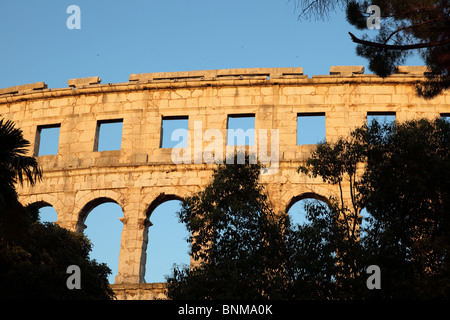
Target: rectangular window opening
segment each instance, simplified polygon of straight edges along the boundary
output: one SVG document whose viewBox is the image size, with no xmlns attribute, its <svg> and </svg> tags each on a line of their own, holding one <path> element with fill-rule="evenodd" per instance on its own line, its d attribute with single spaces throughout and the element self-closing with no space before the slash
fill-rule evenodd
<svg viewBox="0 0 450 320">
<path fill-rule="evenodd" d="M 326 118 L 324 112 L 317 112 L 313 113 L 297 113 L 297 145 L 317 144 L 326 141 Z"/>
<path fill-rule="evenodd" d="M 228 115 L 227 126 L 227 145 L 236 146 L 246 145 L 247 146 L 251 146 L 255 145 L 255 114 L 236 114 L 234 115 Z"/>
<path fill-rule="evenodd" d="M 440 116 L 441 120 L 443 120 L 450 123 L 450 113 L 441 113 Z"/>
<path fill-rule="evenodd" d="M 59 144 L 60 124 L 52 124 L 50 125 L 42 125 L 37 127 L 36 137 L 35 141 L 35 145 L 34 156 L 55 155 L 58 153 Z"/>
<path fill-rule="evenodd" d="M 161 135 L 160 148 L 187 148 L 188 132 L 188 116 L 166 116 L 162 117 L 161 130 Z"/>
<path fill-rule="evenodd" d="M 100 120 L 97 122 L 96 133 L 94 143 L 94 151 L 105 151 L 120 150 L 121 148 L 122 135 L 123 123 L 123 119 L 114 119 L 110 120 Z"/>
<path fill-rule="evenodd" d="M 395 112 L 368 112 L 367 115 L 367 125 L 370 126 L 374 120 L 375 121 L 380 125 L 389 124 L 395 122 L 396 118 L 396 116 Z"/>
</svg>

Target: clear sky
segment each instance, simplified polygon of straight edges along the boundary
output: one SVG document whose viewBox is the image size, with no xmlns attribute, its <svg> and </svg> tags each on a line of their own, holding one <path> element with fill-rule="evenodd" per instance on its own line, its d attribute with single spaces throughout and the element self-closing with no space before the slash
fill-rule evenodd
<svg viewBox="0 0 450 320">
<path fill-rule="evenodd" d="M 329 21 L 298 21 L 294 1 L 284 0 L 133 0 L 125 1 L 85 0 L 0 0 L 0 88 L 43 81 L 51 88 L 67 87 L 67 79 L 84 77 L 99 76 L 103 83 L 127 82 L 130 74 L 137 73 L 199 70 L 212 69 L 266 67 L 303 67 L 304 73 L 310 76 L 328 74 L 331 65 L 364 65 L 366 73 L 370 73 L 366 60 L 355 55 L 355 45 L 350 39 L 348 31 L 361 36 L 361 31 L 356 30 L 347 23 L 342 11 L 331 14 Z M 173 229 L 177 221 L 173 216 L 179 205 L 175 202 L 169 202 L 158 207 L 151 219 L 154 224 L 150 229 L 148 258 L 154 263 L 147 263 L 146 282 L 162 282 L 174 261 L 188 263 L 183 229 Z M 94 244 L 93 258 L 108 263 L 113 271 L 110 281 L 116 276 L 122 224 L 117 218 L 124 215 L 116 204 L 104 204 L 93 210 L 86 221 L 88 227 L 85 231 Z M 78 5 L 81 13 L 81 29 L 68 29 L 66 23 L 71 14 L 65 13 L 70 5 Z M 420 59 L 412 58 L 405 65 L 423 65 Z M 162 243 L 169 243 L 172 247 L 163 247 Z M 369 35 L 378 31 L 366 30 Z"/>
</svg>

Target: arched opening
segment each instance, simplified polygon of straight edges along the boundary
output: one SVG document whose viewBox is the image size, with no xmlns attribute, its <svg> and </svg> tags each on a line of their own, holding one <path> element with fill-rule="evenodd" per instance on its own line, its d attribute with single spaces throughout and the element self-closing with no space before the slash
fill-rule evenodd
<svg viewBox="0 0 450 320">
<path fill-rule="evenodd" d="M 108 278 L 109 283 L 114 283 L 115 277 L 118 273 L 119 256 L 121 244 L 121 238 L 123 223 L 118 219 L 123 216 L 123 210 L 115 201 L 108 198 L 98 198 L 86 204 L 81 213 L 80 216 L 86 226 L 83 234 L 91 241 L 92 247 L 90 254 L 90 258 L 95 260 L 100 263 L 106 263 L 112 272 Z"/>
<path fill-rule="evenodd" d="M 302 225 L 308 222 L 308 220 L 306 214 L 305 205 L 307 201 L 311 201 L 311 199 L 303 199 L 296 202 L 292 205 L 288 211 L 288 212 L 292 225 Z"/>
<path fill-rule="evenodd" d="M 47 206 L 41 207 L 39 210 L 39 217 L 41 222 L 50 222 L 55 223 L 57 220 L 57 213 L 55 209 L 51 206 L 49 205 Z"/>
<path fill-rule="evenodd" d="M 300 195 L 293 197 L 289 203 L 286 208 L 286 212 L 289 214 L 290 220 L 293 225 L 302 225 L 310 221 L 307 218 L 306 206 L 312 202 L 318 201 L 322 202 L 327 205 L 329 204 L 326 198 L 322 196 L 318 195 L 314 193 L 305 193 Z"/>
<path fill-rule="evenodd" d="M 166 282 L 167 276 L 171 275 L 174 266 L 190 265 L 189 245 L 187 241 L 189 234 L 184 224 L 179 221 L 177 213 L 181 208 L 182 199 L 172 195 L 161 195 L 151 204 L 147 212 L 150 221 L 148 230 L 147 257 L 145 269 L 145 282 L 149 283 Z"/>
<path fill-rule="evenodd" d="M 44 201 L 41 201 L 34 203 L 31 205 L 37 208 L 40 222 L 43 223 L 48 222 L 55 223 L 58 219 L 56 210 L 54 209 L 52 205 Z"/>
</svg>

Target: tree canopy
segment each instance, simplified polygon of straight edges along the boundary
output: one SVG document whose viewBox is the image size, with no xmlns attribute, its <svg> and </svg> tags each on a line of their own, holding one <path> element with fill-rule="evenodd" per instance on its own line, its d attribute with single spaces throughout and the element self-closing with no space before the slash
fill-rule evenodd
<svg viewBox="0 0 450 320">
<path fill-rule="evenodd" d="M 352 269 L 361 272 L 370 265 L 376 265 L 382 270 L 382 290 L 363 290 L 360 297 L 432 299 L 448 299 L 450 292 L 450 266 L 449 262 L 450 236 L 449 228 L 450 224 L 450 123 L 441 119 L 430 120 L 422 119 L 398 123 L 379 125 L 376 121 L 369 127 L 365 125 L 353 131 L 349 138 L 340 138 L 337 142 L 320 144 L 305 166 L 299 169 L 322 178 L 329 183 L 338 185 L 341 191 L 344 178 L 352 196 L 350 207 L 336 200 L 337 208 L 333 210 L 342 216 L 345 228 L 357 223 L 360 218 L 361 209 L 365 208 L 369 213 L 367 227 L 363 228 L 364 233 L 347 233 L 351 236 L 360 236 L 360 240 L 344 253 L 349 257 L 348 266 L 341 264 L 343 274 Z M 364 163 L 364 173 L 355 174 L 359 163 Z M 322 211 L 311 208 L 308 215 L 317 216 Z M 342 239 L 336 239 L 339 246 Z M 354 279 L 358 278 L 356 272 Z"/>
<path fill-rule="evenodd" d="M 221 165 L 214 171 L 213 180 L 203 191 L 185 199 L 179 217 L 190 232 L 191 254 L 197 265 L 193 268 L 175 269 L 173 276 L 168 278 L 169 290 L 169 298 L 178 299 L 253 299 L 276 298 L 282 282 L 277 271 L 282 267 L 281 251 L 283 240 L 280 226 L 269 203 L 263 187 L 258 182 L 261 166 L 257 164 L 248 164 L 248 154 L 246 164 L 233 164 Z"/>
<path fill-rule="evenodd" d="M 386 77 L 392 74 L 396 66 L 403 64 L 406 58 L 414 52 L 419 52 L 429 70 L 425 73 L 426 81 L 418 84 L 416 88 L 418 94 L 426 98 L 434 97 L 450 86 L 450 8 L 448 0 L 375 0 L 371 1 L 361 0 L 295 0 L 295 5 L 300 8 L 299 18 L 309 18 L 314 17 L 320 19 L 328 17 L 330 12 L 345 7 L 347 21 L 359 30 L 364 30 L 376 28 L 376 35 L 371 37 L 366 33 L 359 37 L 349 32 L 351 39 L 357 44 L 356 53 L 368 60 L 370 70 L 382 77 Z M 378 22 L 375 27 L 374 21 Z"/>
</svg>

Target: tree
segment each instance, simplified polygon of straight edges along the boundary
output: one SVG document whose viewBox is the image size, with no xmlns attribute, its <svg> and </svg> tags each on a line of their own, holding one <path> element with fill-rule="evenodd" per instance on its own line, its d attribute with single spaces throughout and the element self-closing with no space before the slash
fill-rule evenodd
<svg viewBox="0 0 450 320">
<path fill-rule="evenodd" d="M 450 238 L 450 123 L 440 119 L 432 121 L 421 119 L 390 126 L 383 132 L 377 130 L 367 131 L 369 139 L 375 142 L 367 150 L 367 164 L 359 191 L 372 217 L 372 224 L 364 244 L 383 272 L 383 289 L 379 295 L 384 298 L 417 298 L 421 299 L 446 298 L 450 297 L 450 264 L 449 260 Z"/>
<path fill-rule="evenodd" d="M 361 288 L 362 277 L 357 277 L 361 272 L 354 257 L 360 254 L 360 246 L 356 236 L 349 237 L 349 232 L 357 233 L 350 226 L 350 220 L 336 219 L 343 210 L 339 207 L 339 203 L 330 199 L 330 207 L 313 203 L 308 210 L 311 224 L 295 226 L 291 223 L 287 214 L 273 212 L 263 188 L 258 182 L 259 173 L 261 168 L 258 164 L 231 165 L 221 165 L 214 173 L 211 184 L 194 196 L 186 198 L 179 213 L 180 221 L 185 223 L 191 234 L 191 255 L 196 262 L 193 267 L 174 268 L 172 276 L 168 278 L 168 297 L 173 299 L 334 299 L 351 297 L 356 293 L 355 288 Z"/>
<path fill-rule="evenodd" d="M 327 292 L 336 297 L 354 297 L 347 288 L 359 293 L 358 298 L 394 298 L 437 299 L 448 298 L 450 293 L 450 269 L 448 253 L 450 248 L 450 199 L 450 123 L 440 119 L 432 121 L 423 119 L 381 126 L 375 122 L 369 127 L 365 126 L 355 129 L 347 140 L 341 139 L 334 143 L 324 143 L 319 146 L 308 161 L 306 166 L 299 169 L 321 178 L 340 187 L 345 176 L 350 181 L 346 185 L 353 189 L 350 209 L 342 202 L 336 201 L 338 206 L 331 206 L 331 214 L 323 221 L 323 209 L 312 207 L 308 208 L 308 214 L 313 220 L 314 232 L 309 237 L 313 239 L 336 227 L 323 228 L 320 224 L 328 226 L 332 223 L 343 225 L 343 230 L 355 230 L 348 227 L 358 221 L 360 210 L 365 207 L 370 214 L 370 224 L 357 243 L 347 240 L 347 236 L 356 236 L 360 234 L 344 232 L 345 238 L 323 236 L 322 245 L 338 248 L 336 256 L 343 255 L 346 260 L 337 264 L 337 273 L 347 275 L 348 279 L 340 279 L 342 291 L 333 293 L 329 288 Z M 361 276 L 369 265 L 378 265 L 382 272 L 382 290 L 360 290 L 364 287 Z M 317 255 L 319 265 L 331 267 L 327 257 Z M 359 162 L 364 163 L 364 172 L 356 176 L 353 175 Z M 302 241 L 306 241 L 306 236 L 301 236 Z"/>
<path fill-rule="evenodd" d="M 15 205 L 17 204 L 17 194 L 15 188 L 17 182 L 23 185 L 24 176 L 28 179 L 29 183 L 33 185 L 42 178 L 42 172 L 35 158 L 26 156 L 27 148 L 31 145 L 27 140 L 23 138 L 22 131 L 15 127 L 14 123 L 9 120 L 0 119 L 0 145 L 2 146 L 0 149 L 0 207 Z"/>
<path fill-rule="evenodd" d="M 78 299 L 110 300 L 114 298 L 114 293 L 109 286 L 108 277 L 111 271 L 106 264 L 97 262 L 88 258 L 92 247 L 90 241 L 84 236 L 60 227 L 53 223 L 41 223 L 37 220 L 33 220 L 32 216 L 38 216 L 37 207 L 29 206 L 20 211 L 14 213 L 27 216 L 30 223 L 26 227 L 14 241 L 0 234 L 0 298 L 5 299 L 61 300 Z M 77 265 L 80 269 L 80 289 L 72 289 L 67 286 L 68 279 L 71 275 L 68 271 L 68 266 Z"/>
<path fill-rule="evenodd" d="M 109 286 L 107 278 L 111 271 L 105 264 L 101 264 L 89 259 L 91 244 L 87 238 L 60 227 L 52 223 L 40 223 L 38 209 L 35 205 L 22 206 L 18 199 L 16 188 L 17 183 L 24 183 L 26 177 L 29 183 L 35 185 L 43 174 L 35 158 L 25 156 L 29 142 L 23 138 L 22 131 L 14 126 L 13 122 L 0 120 L 0 143 L 2 147 L 0 151 L 0 298 L 5 299 L 111 299 L 115 296 Z M 69 276 L 66 269 L 72 265 L 77 265 L 81 271 L 81 289 L 69 289 L 66 283 Z"/>
<path fill-rule="evenodd" d="M 19 203 L 16 188 L 17 183 L 23 184 L 25 176 L 32 187 L 42 176 L 42 172 L 35 158 L 26 156 L 27 149 L 31 144 L 24 138 L 21 130 L 15 127 L 15 124 L 9 120 L 0 119 L 0 155 L 0 213 L 0 231 L 3 235 L 11 238 L 18 237 L 23 230 L 30 222 L 28 215 L 21 214 L 23 209 L 21 204 Z"/>
<path fill-rule="evenodd" d="M 362 293 L 366 288 L 365 283 L 363 257 L 364 252 L 360 243 L 353 238 L 347 238 L 347 221 L 340 219 L 338 203 L 328 204 L 313 201 L 305 205 L 308 223 L 287 228 L 287 237 L 286 241 L 288 256 L 286 260 L 288 279 L 285 297 L 289 299 L 296 299 L 309 300 L 314 299 L 329 300 L 362 298 Z"/>
<path fill-rule="evenodd" d="M 402 64 L 412 52 L 419 52 L 422 56 L 430 71 L 425 74 L 426 81 L 417 85 L 416 90 L 418 94 L 426 98 L 434 97 L 450 86 L 450 9 L 448 0 L 374 0 L 369 2 L 365 0 L 296 0 L 295 5 L 301 8 L 300 17 L 309 18 L 313 16 L 320 19 L 328 17 L 329 13 L 337 8 L 346 8 L 347 21 L 358 29 L 363 30 L 373 26 L 372 21 L 377 18 L 377 14 L 380 19 L 377 27 L 379 31 L 375 38 L 370 40 L 366 34 L 359 38 L 349 32 L 352 40 L 357 43 L 356 52 L 359 56 L 367 58 L 369 62 L 369 69 L 381 77 L 387 77 L 393 73 L 395 66 Z"/>
<path fill-rule="evenodd" d="M 179 214 L 180 221 L 185 223 L 190 232 L 191 256 L 196 262 L 193 268 L 186 267 L 182 269 L 175 268 L 172 276 L 168 278 L 168 297 L 174 299 L 254 299 L 277 298 L 283 288 L 284 280 L 283 260 L 284 244 L 282 228 L 283 221 L 277 217 L 271 208 L 263 187 L 258 182 L 261 164 L 249 164 L 249 156 L 246 155 L 246 164 L 228 164 L 219 166 L 214 172 L 212 182 L 201 192 L 185 199 Z"/>
<path fill-rule="evenodd" d="M 341 138 L 333 143 L 321 142 L 308 158 L 305 166 L 300 166 L 298 171 L 307 174 L 311 177 L 321 177 L 323 181 L 338 187 L 338 196 L 330 196 L 326 205 L 317 201 L 305 205 L 308 223 L 297 226 L 297 231 L 291 231 L 292 237 L 288 242 L 289 247 L 292 254 L 289 260 L 290 267 L 294 269 L 296 274 L 291 280 L 294 285 L 292 296 L 307 299 L 352 299 L 357 297 L 361 298 L 366 290 L 365 280 L 366 254 L 360 241 L 360 231 L 358 227 L 360 220 L 360 214 L 362 207 L 362 200 L 358 192 L 359 182 L 358 165 L 365 160 L 364 155 L 364 147 L 361 143 L 360 135 L 355 132 L 348 138 Z M 350 194 L 350 201 L 345 201 L 343 193 Z"/>
</svg>

